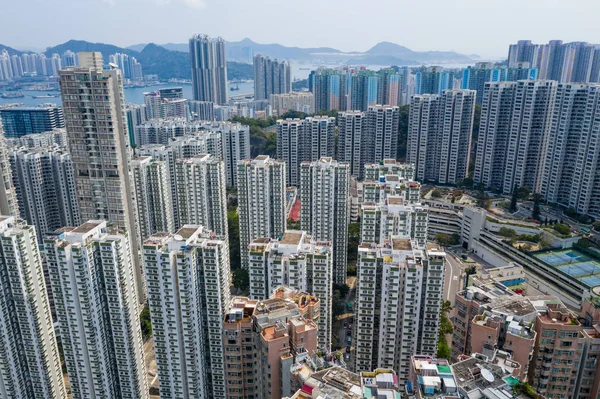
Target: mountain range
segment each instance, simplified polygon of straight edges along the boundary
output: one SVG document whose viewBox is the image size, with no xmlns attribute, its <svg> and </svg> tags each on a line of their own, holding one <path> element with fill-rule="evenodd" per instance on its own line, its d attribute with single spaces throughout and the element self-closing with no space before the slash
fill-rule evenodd
<svg viewBox="0 0 600 399">
<path fill-rule="evenodd" d="M 178 51 L 173 51 L 161 46 L 152 43 L 145 45 L 137 50 L 127 48 L 123 48 L 109 44 L 101 43 L 95 43 L 78 40 L 71 40 L 62 44 L 47 48 L 44 54 L 50 56 L 55 53 L 62 54 L 68 50 L 75 52 L 90 51 L 96 51 L 101 52 L 106 63 L 112 53 L 124 53 L 134 57 L 142 64 L 144 74 L 158 74 L 161 79 L 168 79 L 172 78 L 185 79 L 191 79 L 191 73 L 189 53 Z M 227 62 L 229 79 L 249 79 L 253 78 L 253 66 L 248 64 L 235 62 Z M 5 48 L 10 55 L 16 54 L 29 53 L 28 51 L 23 52 L 7 46 L 0 44 L 0 51 Z"/>
<path fill-rule="evenodd" d="M 336 62 L 357 65 L 400 65 L 443 64 L 447 63 L 462 64 L 474 63 L 479 57 L 475 55 L 469 56 L 450 51 L 414 51 L 403 46 L 388 42 L 381 42 L 365 52 L 343 52 L 333 48 L 325 47 L 311 48 L 289 47 L 278 44 L 258 44 L 247 38 L 237 42 L 227 42 L 228 75 L 229 79 L 253 79 L 252 58 L 254 54 L 261 54 L 274 58 L 316 63 Z M 69 40 L 68 42 L 47 48 L 44 54 L 50 56 L 56 53 L 61 54 L 68 50 L 75 52 L 88 51 L 97 51 L 102 53 L 105 60 L 113 53 L 124 53 L 134 57 L 142 64 L 144 74 L 157 74 L 164 79 L 174 78 L 191 79 L 189 49 L 187 43 L 170 43 L 159 45 L 152 43 L 135 45 L 124 48 L 104 43 L 95 43 L 79 40 Z M 26 53 L 31 51 L 22 51 L 0 44 L 0 50 L 6 49 L 10 55 Z"/>
<path fill-rule="evenodd" d="M 250 62 L 253 54 L 262 54 L 274 58 L 291 60 L 316 62 L 323 61 L 339 61 L 357 64 L 412 65 L 439 63 L 470 63 L 480 58 L 476 55 L 466 55 L 450 51 L 415 51 L 403 46 L 389 42 L 381 42 L 364 52 L 355 51 L 345 52 L 330 47 L 305 48 L 284 46 L 280 44 L 260 44 L 247 38 L 236 42 L 227 42 L 227 57 L 229 61 Z M 186 43 L 167 43 L 160 46 L 173 51 L 188 52 L 190 46 Z M 128 47 L 128 49 L 140 51 L 144 48 L 145 44 L 138 44 Z"/>
</svg>

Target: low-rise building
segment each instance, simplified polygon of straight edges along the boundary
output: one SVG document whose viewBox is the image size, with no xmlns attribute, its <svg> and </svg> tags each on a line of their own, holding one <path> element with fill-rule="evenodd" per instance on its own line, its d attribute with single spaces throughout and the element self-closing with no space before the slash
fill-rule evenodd
<svg viewBox="0 0 600 399">
<path fill-rule="evenodd" d="M 410 358 L 410 364 L 409 379 L 406 385 L 406 390 L 409 396 L 413 396 L 417 399 L 430 398 L 442 398 L 446 399 L 455 398 L 460 398 L 458 391 L 456 379 L 449 362 L 445 359 L 437 359 L 431 356 L 415 355 Z"/>
</svg>

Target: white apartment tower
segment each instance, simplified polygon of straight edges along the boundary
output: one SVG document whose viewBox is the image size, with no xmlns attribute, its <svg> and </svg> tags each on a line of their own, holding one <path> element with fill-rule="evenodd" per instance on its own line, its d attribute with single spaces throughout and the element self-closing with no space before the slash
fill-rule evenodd
<svg viewBox="0 0 600 399">
<path fill-rule="evenodd" d="M 552 122 L 549 134 L 541 188 L 541 194 L 548 202 L 575 209 L 579 214 L 586 214 L 596 218 L 600 217 L 600 105 L 600 85 L 560 83 L 558 87 Z"/>
<path fill-rule="evenodd" d="M 306 117 L 303 122 L 303 132 L 301 161 L 316 161 L 323 157 L 334 157 L 335 153 L 335 131 L 336 119 L 332 117 L 322 116 Z"/>
<path fill-rule="evenodd" d="M 3 131 L 1 119 L 0 120 L 0 214 L 6 215 L 19 216 L 18 212 L 19 212 L 17 201 L 17 197 L 15 189 L 13 185 L 12 173 L 8 156 L 6 144 Z"/>
<path fill-rule="evenodd" d="M 455 184 L 467 177 L 470 155 L 471 140 L 474 116 L 476 91 L 470 90 L 444 90 L 442 94 L 429 94 L 413 95 L 411 102 L 407 143 L 407 161 L 415 165 L 416 169 L 416 179 L 422 181 L 432 181 L 447 184 Z"/>
<path fill-rule="evenodd" d="M 349 164 L 340 163 L 328 157 L 323 157 L 319 161 L 311 162 L 302 162 L 301 167 L 300 194 L 301 208 L 301 229 L 305 231 L 318 241 L 331 241 L 333 249 L 333 261 L 334 283 L 339 284 L 345 284 L 346 280 L 347 247 L 348 237 L 348 226 L 350 215 L 349 183 L 350 177 Z"/>
<path fill-rule="evenodd" d="M 436 351 L 439 326 L 439 314 L 443 298 L 443 288 L 445 253 L 434 248 L 417 249 L 418 245 L 407 239 L 393 237 L 382 244 L 364 243 L 359 246 L 357 277 L 357 285 L 356 318 L 353 329 L 354 344 L 356 349 L 355 362 L 355 372 L 369 371 L 378 368 L 388 368 L 400 371 L 398 375 L 402 383 L 407 382 L 410 358 L 414 353 L 435 355 Z"/>
<path fill-rule="evenodd" d="M 366 114 L 366 128 L 362 135 L 361 164 L 361 172 L 366 163 L 378 162 L 384 159 L 395 159 L 397 155 L 399 127 L 400 110 L 398 106 L 382 105 L 372 105 L 368 107 Z"/>
<path fill-rule="evenodd" d="M 320 300 L 320 311 L 318 319 L 313 317 L 318 326 L 319 348 L 330 350 L 331 346 L 331 325 L 333 261 L 331 243 L 327 241 L 320 242 L 314 240 L 303 231 L 293 230 L 287 230 L 280 240 L 265 238 L 258 238 L 249 245 L 249 264 L 250 298 L 258 300 L 268 299 L 278 287 L 284 285 L 296 290 L 310 293 Z"/>
<path fill-rule="evenodd" d="M 61 341 L 63 346 L 73 399 L 102 398 L 129 398 L 133 399 L 148 398 L 148 388 L 139 315 L 139 303 L 137 297 L 130 239 L 117 231 L 110 231 L 105 221 L 91 220 L 76 228 L 71 227 L 60 229 L 58 237 L 45 239 L 44 246 L 57 315 Z"/>
<path fill-rule="evenodd" d="M 229 253 L 227 241 L 215 237 L 213 232 L 196 225 L 185 225 L 175 234 L 159 233 L 146 240 L 143 247 L 143 256 L 146 268 L 148 296 L 154 336 L 154 342 L 161 399 L 214 398 L 225 398 L 225 370 L 222 337 L 222 323 L 231 303 Z"/>
<path fill-rule="evenodd" d="M 237 183 L 237 178 L 238 162 L 242 160 L 248 160 L 251 158 L 250 145 L 250 133 L 249 126 L 231 122 L 221 122 L 217 123 L 212 123 L 208 129 L 221 133 L 222 147 L 222 155 L 210 153 L 214 155 L 222 157 L 225 163 L 227 182 L 227 187 L 235 187 Z"/>
<path fill-rule="evenodd" d="M 148 156 L 136 158 L 132 161 L 132 171 L 135 194 L 135 206 L 137 217 L 139 224 L 140 242 L 151 235 L 158 232 L 175 232 L 172 201 L 167 164 L 165 161 L 161 161 Z"/>
<path fill-rule="evenodd" d="M 179 211 L 177 197 L 176 162 L 178 159 L 191 158 L 201 154 L 206 154 L 221 153 L 221 137 L 219 133 L 208 131 L 201 131 L 188 136 L 180 137 L 172 141 L 167 145 L 147 145 L 137 149 L 136 152 L 139 156 L 150 156 L 155 159 L 165 162 L 168 170 L 168 179 L 172 201 L 174 224 L 174 229 L 177 230 L 183 225 L 179 219 Z"/>
<path fill-rule="evenodd" d="M 361 211 L 361 226 L 360 230 L 361 238 L 360 242 L 373 242 L 382 245 L 385 241 L 390 240 L 392 236 L 400 238 L 412 240 L 415 245 L 419 248 L 424 248 L 426 244 L 428 231 L 428 208 L 418 203 L 411 203 L 402 196 L 389 195 L 377 203 L 373 203 L 367 202 L 362 204 Z"/>
<path fill-rule="evenodd" d="M 133 184 L 130 174 L 130 162 L 131 154 L 124 100 L 122 75 L 119 69 L 102 70 L 102 53 L 79 53 L 80 67 L 69 67 L 59 72 L 59 78 L 66 130 L 74 169 L 77 195 L 79 203 L 81 220 L 105 220 L 129 232 L 135 268 L 136 283 L 140 300 L 144 299 L 142 270 L 139 260 L 139 244 L 137 240 L 135 213 L 133 202 Z"/>
<path fill-rule="evenodd" d="M 416 204 L 420 202 L 420 183 L 414 181 L 415 172 L 415 168 L 413 164 L 404 164 L 392 159 L 385 159 L 380 162 L 373 164 L 366 164 L 364 169 L 365 177 L 364 181 L 358 183 L 358 193 L 360 203 L 375 203 L 373 204 L 385 203 L 387 196 L 399 196 L 405 202 L 409 204 Z"/>
<path fill-rule="evenodd" d="M 263 237 L 277 238 L 281 237 L 286 229 L 287 216 L 285 210 L 285 204 L 286 176 L 285 163 L 276 161 L 265 155 L 260 155 L 251 161 L 239 161 L 237 175 L 238 187 L 238 203 L 241 263 L 243 268 L 248 269 L 248 246 L 253 240 Z"/>
<path fill-rule="evenodd" d="M 303 137 L 303 123 L 299 118 L 292 119 L 291 118 L 284 120 L 278 120 L 276 125 L 277 151 L 277 159 L 283 161 L 286 167 L 286 186 L 298 186 L 300 181 L 299 173 L 301 158 L 303 151 L 302 145 Z"/>
<path fill-rule="evenodd" d="M 308 117 L 303 120 L 295 119 L 277 120 L 277 158 L 286 162 L 288 178 L 287 186 L 299 186 L 299 167 L 301 162 L 308 161 L 316 161 L 323 157 L 333 157 L 335 152 L 335 118 L 323 116 L 317 116 L 313 117 Z"/>
<path fill-rule="evenodd" d="M 365 113 L 358 111 L 350 111 L 348 112 L 340 112 L 338 115 L 338 133 L 337 160 L 349 164 L 350 174 L 357 178 L 362 177 L 362 167 L 365 163 L 361 158 L 361 144 L 363 140 L 363 134 L 366 134 L 366 122 Z"/>
<path fill-rule="evenodd" d="M 515 187 L 527 186 L 532 192 L 540 192 L 548 144 L 548 140 L 556 98 L 557 82 L 545 80 L 497 83 L 486 83 L 484 91 L 474 179 L 476 183 L 482 183 L 487 187 L 501 190 L 506 194 L 511 193 Z"/>
<path fill-rule="evenodd" d="M 15 398 L 31 399 L 44 398 L 66 399 L 67 396 L 63 380 L 59 355 L 50 309 L 40 254 L 34 227 L 18 222 L 11 216 L 0 216 L 0 388 L 0 399 Z"/>
<path fill-rule="evenodd" d="M 223 161 L 208 154 L 201 154 L 191 158 L 176 160 L 176 178 L 178 209 L 179 213 L 178 220 L 182 225 L 191 224 L 200 225 L 222 237 L 226 237 L 228 233 L 227 212 L 227 198 L 225 180 L 225 169 Z"/>
<path fill-rule="evenodd" d="M 78 205 L 72 159 L 69 153 L 56 147 L 39 147 L 30 149 L 23 148 L 13 149 L 9 152 L 10 165 L 13 171 L 13 181 L 17 194 L 20 215 L 30 224 L 36 226 L 39 243 L 45 235 L 65 226 L 76 226 L 81 224 Z"/>
</svg>

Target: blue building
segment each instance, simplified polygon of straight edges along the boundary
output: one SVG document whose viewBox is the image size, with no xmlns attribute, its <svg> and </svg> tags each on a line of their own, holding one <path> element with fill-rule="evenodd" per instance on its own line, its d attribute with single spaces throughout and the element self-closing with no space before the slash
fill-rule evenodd
<svg viewBox="0 0 600 399">
<path fill-rule="evenodd" d="M 10 107 L 0 109 L 0 116 L 4 129 L 4 134 L 6 138 L 17 138 L 29 134 L 35 134 L 50 131 L 56 128 L 64 128 L 65 126 L 63 111 L 61 107 L 55 106 L 40 106 L 38 107 Z"/>
</svg>

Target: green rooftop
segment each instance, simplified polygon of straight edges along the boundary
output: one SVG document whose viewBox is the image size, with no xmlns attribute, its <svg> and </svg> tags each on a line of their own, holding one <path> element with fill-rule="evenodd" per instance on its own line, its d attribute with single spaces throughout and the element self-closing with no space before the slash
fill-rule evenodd
<svg viewBox="0 0 600 399">
<path fill-rule="evenodd" d="M 448 366 L 441 365 L 437 365 L 437 369 L 439 374 L 451 374 L 451 368 Z"/>
</svg>

